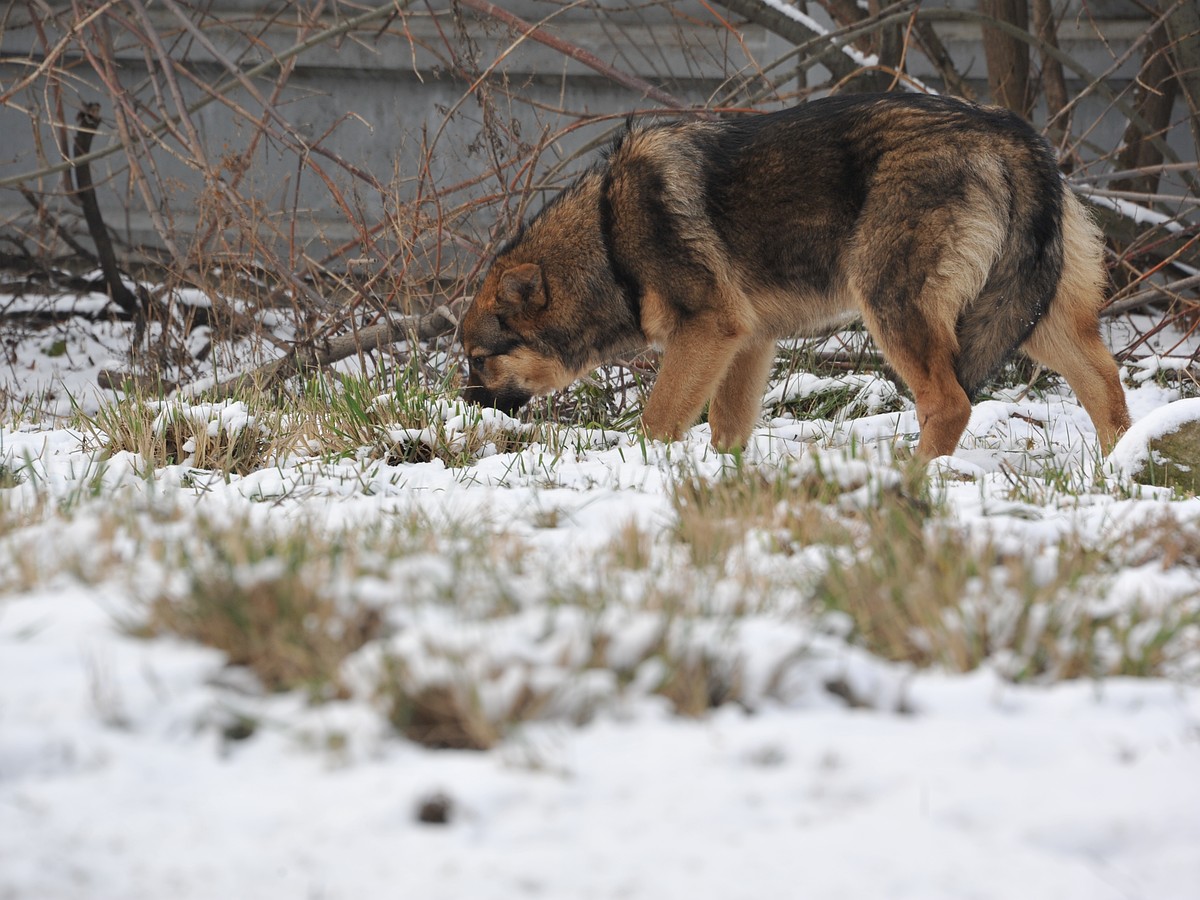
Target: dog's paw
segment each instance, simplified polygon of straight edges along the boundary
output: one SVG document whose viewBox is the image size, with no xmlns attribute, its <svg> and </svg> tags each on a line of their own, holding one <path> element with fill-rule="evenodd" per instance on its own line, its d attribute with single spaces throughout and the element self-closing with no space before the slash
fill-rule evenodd
<svg viewBox="0 0 1200 900">
<path fill-rule="evenodd" d="M 668 443 L 680 440 L 684 431 L 683 427 L 677 424 L 673 424 L 648 412 L 643 414 L 641 422 L 641 432 L 646 438 Z"/>
<path fill-rule="evenodd" d="M 711 445 L 718 453 L 727 454 L 738 454 L 745 450 L 747 443 L 747 439 L 739 435 L 735 436 L 713 430 L 711 438 Z"/>
</svg>

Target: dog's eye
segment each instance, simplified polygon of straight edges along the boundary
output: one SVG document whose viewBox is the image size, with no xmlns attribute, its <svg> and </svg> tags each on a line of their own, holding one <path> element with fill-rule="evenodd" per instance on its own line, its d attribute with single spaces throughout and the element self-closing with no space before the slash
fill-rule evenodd
<svg viewBox="0 0 1200 900">
<path fill-rule="evenodd" d="M 507 338 L 489 344 L 483 347 L 476 347 L 467 353 L 469 366 L 474 369 L 482 367 L 489 359 L 505 356 L 520 346 L 520 342 L 515 338 Z"/>
</svg>

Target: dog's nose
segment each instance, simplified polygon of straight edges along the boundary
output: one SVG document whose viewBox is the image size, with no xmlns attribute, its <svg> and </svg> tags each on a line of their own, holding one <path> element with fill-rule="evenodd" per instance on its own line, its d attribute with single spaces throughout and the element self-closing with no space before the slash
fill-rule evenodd
<svg viewBox="0 0 1200 900">
<path fill-rule="evenodd" d="M 509 415 L 513 415 L 531 399 L 531 393 L 505 387 L 496 393 L 481 384 L 469 384 L 463 388 L 462 395 L 467 402 L 484 407 L 493 407 Z"/>
<path fill-rule="evenodd" d="M 491 392 L 480 384 L 468 384 L 463 388 L 462 393 L 463 398 L 468 402 L 476 405 L 485 406 L 493 405 L 494 398 Z"/>
</svg>

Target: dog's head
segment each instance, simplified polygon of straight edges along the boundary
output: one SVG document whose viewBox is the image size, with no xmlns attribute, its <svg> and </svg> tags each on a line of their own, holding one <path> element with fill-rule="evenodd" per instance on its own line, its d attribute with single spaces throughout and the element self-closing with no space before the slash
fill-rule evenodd
<svg viewBox="0 0 1200 900">
<path fill-rule="evenodd" d="M 550 286 L 543 267 L 534 263 L 510 264 L 498 259 L 488 274 L 462 321 L 462 343 L 468 359 L 469 375 L 463 394 L 467 401 L 513 413 L 535 396 L 542 396 L 569 385 L 580 373 L 569 369 L 553 345 L 555 329 Z"/>
</svg>

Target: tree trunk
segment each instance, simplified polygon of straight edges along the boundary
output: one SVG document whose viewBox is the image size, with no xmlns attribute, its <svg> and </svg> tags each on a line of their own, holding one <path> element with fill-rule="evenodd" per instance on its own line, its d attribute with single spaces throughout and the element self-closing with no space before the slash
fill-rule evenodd
<svg viewBox="0 0 1200 900">
<path fill-rule="evenodd" d="M 1009 35 L 999 29 L 983 26 L 982 36 L 992 102 L 1006 107 L 1028 119 L 1032 107 L 1029 86 L 1030 54 L 1028 44 Z M 1028 31 L 1029 15 L 1027 0 L 979 0 L 979 13 Z"/>
<path fill-rule="evenodd" d="M 1053 144 L 1061 149 L 1068 133 L 1068 121 L 1058 118 L 1067 105 L 1068 99 L 1062 63 L 1043 52 L 1041 56 L 1041 79 L 1043 93 L 1045 97 L 1049 122 L 1048 135 Z M 1032 12 L 1037 36 L 1049 46 L 1058 49 L 1057 36 L 1057 25 L 1050 0 L 1032 0 Z"/>
<path fill-rule="evenodd" d="M 1158 27 L 1154 32 L 1146 48 L 1143 61 L 1136 83 L 1134 98 L 1134 110 L 1150 128 L 1149 134 L 1144 132 L 1135 119 L 1127 124 L 1116 166 L 1119 171 L 1157 166 L 1163 162 L 1163 153 L 1146 138 L 1151 134 L 1162 133 L 1170 126 L 1172 108 L 1178 92 L 1178 86 L 1167 51 L 1169 40 L 1165 27 Z M 1152 193 L 1158 191 L 1159 172 L 1148 172 L 1144 174 L 1113 181 L 1111 187 L 1116 190 Z"/>
<path fill-rule="evenodd" d="M 1170 40 L 1170 52 L 1178 85 L 1184 96 L 1190 115 L 1190 124 L 1198 154 L 1200 154 L 1200 8 L 1193 2 L 1184 2 L 1177 5 L 1166 21 L 1166 27 Z"/>
</svg>

